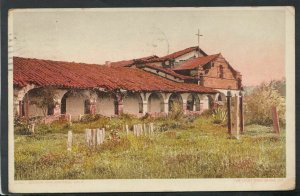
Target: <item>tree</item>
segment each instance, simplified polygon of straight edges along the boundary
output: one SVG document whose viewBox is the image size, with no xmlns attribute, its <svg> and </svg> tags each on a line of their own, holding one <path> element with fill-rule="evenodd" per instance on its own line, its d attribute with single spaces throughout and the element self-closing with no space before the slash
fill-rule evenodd
<svg viewBox="0 0 300 196">
<path fill-rule="evenodd" d="M 54 109 L 54 108 L 57 103 L 58 102 L 55 102 L 56 97 L 56 93 L 54 89 L 50 87 L 46 88 L 41 88 L 35 89 L 29 92 L 29 97 L 35 97 L 39 98 L 37 99 L 30 100 L 31 104 L 35 104 L 38 107 L 42 109 L 43 113 L 44 117 L 45 116 L 48 114 L 48 110 L 51 109 L 51 110 Z"/>
<path fill-rule="evenodd" d="M 245 113 L 246 123 L 254 123 L 264 125 L 272 125 L 272 118 L 271 107 L 276 106 L 278 110 L 279 118 L 281 124 L 285 124 L 285 97 L 280 94 L 279 89 L 283 90 L 283 85 L 286 82 L 280 81 L 281 82 L 276 81 L 272 81 L 268 83 L 263 83 L 257 87 L 253 89 L 251 93 L 245 96 Z M 285 88 L 284 90 L 283 92 L 285 92 Z"/>
</svg>

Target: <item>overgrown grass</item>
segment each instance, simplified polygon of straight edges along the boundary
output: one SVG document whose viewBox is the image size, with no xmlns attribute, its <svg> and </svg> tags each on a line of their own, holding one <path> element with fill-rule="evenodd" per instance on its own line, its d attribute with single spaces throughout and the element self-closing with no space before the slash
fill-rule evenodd
<svg viewBox="0 0 300 196">
<path fill-rule="evenodd" d="M 269 127 L 254 125 L 245 127 L 245 134 L 238 140 L 228 138 L 226 126 L 220 124 L 216 125 L 212 123 L 212 119 L 207 117 L 198 117 L 193 122 L 193 118 L 176 121 L 171 119 L 144 119 L 143 122 L 153 121 L 156 127 L 154 136 L 135 137 L 131 134 L 127 136 L 123 130 L 124 123 L 131 125 L 143 120 L 124 117 L 119 119 L 101 119 L 88 123 L 74 123 L 71 128 L 74 133 L 74 144 L 71 152 L 67 152 L 67 137 L 65 125 L 57 123 L 49 126 L 53 127 L 43 134 L 27 135 L 15 135 L 15 180 L 86 179 L 103 179 L 178 178 L 204 178 L 281 177 L 285 177 L 285 133 L 283 129 L 280 135 L 275 135 Z M 106 124 L 120 131 L 120 141 L 112 141 L 108 139 L 108 131 L 106 137 L 106 141 L 100 146 L 93 148 L 89 148 L 85 145 L 83 129 L 87 127 L 101 127 Z"/>
</svg>

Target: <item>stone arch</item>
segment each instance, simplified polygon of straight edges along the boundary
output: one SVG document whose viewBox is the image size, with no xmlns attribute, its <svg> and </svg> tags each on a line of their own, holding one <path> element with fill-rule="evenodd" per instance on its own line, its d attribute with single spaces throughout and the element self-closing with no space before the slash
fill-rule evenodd
<svg viewBox="0 0 300 196">
<path fill-rule="evenodd" d="M 55 99 L 54 101 L 55 92 L 46 88 L 40 87 L 36 87 L 38 88 L 33 88 L 27 91 L 24 95 L 22 99 L 19 104 L 19 112 L 20 116 L 33 117 L 52 115 L 53 115 L 54 110 L 55 106 Z"/>
<path fill-rule="evenodd" d="M 83 92 L 85 91 L 75 90 L 69 90 L 62 96 L 61 103 L 61 114 L 69 114 L 76 119 L 77 117 L 79 120 L 79 116 L 84 114 L 88 114 L 88 109 L 89 105 L 87 104 L 89 101 L 89 97 Z"/>
<path fill-rule="evenodd" d="M 159 93 L 154 92 L 156 93 L 151 93 L 148 99 L 148 112 L 151 113 L 157 113 L 164 112 L 164 101 L 163 96 Z"/>
<path fill-rule="evenodd" d="M 142 98 L 140 94 L 140 93 L 127 92 L 123 99 L 123 113 L 138 115 L 136 114 L 142 114 L 143 112 L 143 105 Z"/>
<path fill-rule="evenodd" d="M 97 114 L 100 114 L 104 116 L 112 116 L 116 114 L 116 105 L 117 101 L 116 96 L 112 93 L 100 91 L 97 92 L 96 108 Z"/>
<path fill-rule="evenodd" d="M 199 97 L 195 94 L 189 94 L 189 95 L 187 99 L 187 110 L 190 111 L 200 111 L 200 101 Z"/>
<path fill-rule="evenodd" d="M 179 104 L 180 107 L 183 108 L 183 100 L 180 94 L 176 93 L 174 93 L 170 95 L 168 102 L 169 107 L 169 111 L 173 111 L 172 110 L 174 106 L 172 106 L 176 103 Z"/>
</svg>

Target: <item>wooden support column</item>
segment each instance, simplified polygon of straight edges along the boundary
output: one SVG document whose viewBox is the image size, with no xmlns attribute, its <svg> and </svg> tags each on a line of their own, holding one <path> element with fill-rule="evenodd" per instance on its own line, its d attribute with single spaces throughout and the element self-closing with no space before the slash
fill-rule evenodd
<svg viewBox="0 0 300 196">
<path fill-rule="evenodd" d="M 120 115 L 123 114 L 123 97 L 119 92 L 116 96 L 116 100 L 115 105 L 116 109 L 115 111 L 116 115 Z"/>
<path fill-rule="evenodd" d="M 228 134 L 231 134 L 232 125 L 231 118 L 231 93 L 229 90 L 227 93 L 227 122 L 228 130 Z"/>
<path fill-rule="evenodd" d="M 236 96 L 234 96 L 234 100 L 233 117 L 233 126 L 231 132 L 231 134 L 234 138 L 239 139 L 240 122 L 239 117 L 239 96 L 234 95 Z"/>
<path fill-rule="evenodd" d="M 278 114 L 276 106 L 273 106 L 272 109 L 273 126 L 273 131 L 278 134 L 279 134 L 280 131 L 279 122 Z"/>
<path fill-rule="evenodd" d="M 240 116 L 240 131 L 242 135 L 244 132 L 244 115 L 243 100 L 243 95 L 241 90 L 239 94 L 240 96 L 239 110 Z"/>
</svg>

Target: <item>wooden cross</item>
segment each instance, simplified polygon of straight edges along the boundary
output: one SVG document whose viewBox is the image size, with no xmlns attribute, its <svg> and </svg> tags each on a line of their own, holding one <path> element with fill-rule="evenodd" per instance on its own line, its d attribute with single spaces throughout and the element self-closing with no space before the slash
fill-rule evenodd
<svg viewBox="0 0 300 196">
<path fill-rule="evenodd" d="M 200 37 L 204 35 L 202 35 L 200 34 L 200 30 L 198 28 L 198 33 L 194 35 L 196 35 L 198 39 L 198 46 L 200 49 Z"/>
</svg>

